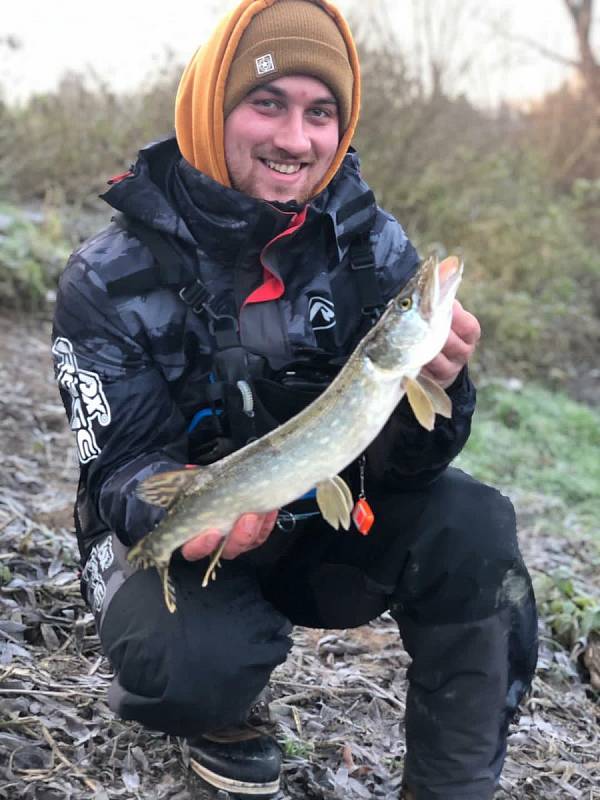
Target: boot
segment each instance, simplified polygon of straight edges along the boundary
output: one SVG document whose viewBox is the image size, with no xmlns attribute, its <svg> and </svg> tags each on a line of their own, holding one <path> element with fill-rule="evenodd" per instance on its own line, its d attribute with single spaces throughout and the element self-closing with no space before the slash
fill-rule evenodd
<svg viewBox="0 0 600 800">
<path fill-rule="evenodd" d="M 190 766 L 197 775 L 214 788 L 226 790 L 234 797 L 245 799 L 273 797 L 279 791 L 282 756 L 280 747 L 272 737 L 247 723 L 238 726 L 199 736 L 189 741 L 190 755 Z"/>
</svg>

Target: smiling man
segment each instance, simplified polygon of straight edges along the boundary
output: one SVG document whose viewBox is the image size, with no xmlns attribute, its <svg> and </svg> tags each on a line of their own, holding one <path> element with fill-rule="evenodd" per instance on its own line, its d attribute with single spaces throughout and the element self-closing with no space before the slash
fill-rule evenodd
<svg viewBox="0 0 600 800">
<path fill-rule="evenodd" d="M 272 201 L 306 203 L 314 194 L 315 188 L 324 177 L 337 152 L 339 144 L 339 122 L 336 99 L 320 80 L 306 76 L 289 76 L 253 90 L 230 112 L 225 123 L 225 157 L 232 185 L 238 190 L 256 198 Z"/>
<path fill-rule="evenodd" d="M 182 77 L 175 104 L 176 136 L 143 149 L 132 170 L 114 179 L 103 198 L 119 213 L 110 225 L 74 252 L 61 280 L 56 307 L 53 351 L 61 394 L 77 441 L 82 469 L 74 514 L 82 558 L 82 592 L 95 616 L 102 645 L 115 671 L 108 702 L 119 716 L 188 740 L 191 768 L 211 786 L 245 798 L 274 796 L 280 788 L 281 752 L 270 731 L 256 724 L 255 705 L 274 667 L 287 658 L 293 624 L 324 628 L 360 626 L 389 609 L 410 655 L 403 796 L 415 800 L 491 800 L 505 757 L 507 726 L 531 680 L 536 656 L 536 617 L 530 580 L 519 553 L 513 507 L 504 496 L 448 465 L 467 441 L 476 396 L 467 369 L 480 334 L 477 319 L 456 302 L 449 340 L 425 370 L 447 390 L 453 402 L 452 419 L 438 417 L 433 431 L 425 431 L 402 401 L 379 437 L 343 474 L 356 497 L 367 497 L 376 517 L 372 529 L 338 534 L 320 517 L 312 492 L 285 508 L 258 515 L 249 507 L 230 531 L 217 581 L 201 587 L 207 559 L 224 532 L 198 530 L 173 558 L 171 570 L 178 601 L 176 614 L 167 612 L 156 570 L 133 571 L 126 558 L 128 549 L 158 522 L 165 511 L 141 501 L 135 487 L 148 476 L 190 464 L 210 465 L 294 415 L 323 391 L 383 308 L 414 273 L 420 260 L 398 221 L 381 209 L 361 176 L 352 141 L 360 110 L 360 69 L 352 35 L 340 12 L 327 0 L 242 0 L 192 58 Z"/>
</svg>

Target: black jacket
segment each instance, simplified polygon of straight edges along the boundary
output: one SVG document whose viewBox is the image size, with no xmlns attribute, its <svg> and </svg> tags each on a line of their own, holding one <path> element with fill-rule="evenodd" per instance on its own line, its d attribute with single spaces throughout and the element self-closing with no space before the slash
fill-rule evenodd
<svg viewBox="0 0 600 800">
<path fill-rule="evenodd" d="M 224 187 L 192 168 L 180 155 L 173 138 L 145 148 L 130 173 L 112 186 L 103 197 L 114 209 L 164 235 L 177 255 L 200 279 L 212 297 L 211 310 L 238 319 L 241 340 L 254 369 L 277 385 L 294 372 L 310 382 L 311 372 L 319 375 L 320 390 L 367 329 L 359 289 L 349 265 L 349 247 L 358 235 L 368 233 L 383 301 L 390 299 L 415 271 L 419 257 L 396 220 L 378 207 L 360 175 L 357 156 L 351 151 L 330 186 L 309 204 L 305 214 L 292 206 L 277 207 Z M 187 430 L 203 411 L 214 376 L 215 341 L 206 313 L 195 314 L 178 295 L 179 286 L 156 282 L 157 267 L 151 251 L 127 228 L 114 221 L 72 254 L 60 282 L 53 329 L 53 351 L 60 390 L 77 443 L 82 468 L 75 513 L 83 558 L 96 538 L 111 530 L 126 544 L 134 543 L 153 527 L 163 512 L 142 502 L 135 494 L 136 483 L 149 475 L 194 461 L 194 435 Z M 422 430 L 403 401 L 368 454 L 368 479 L 393 485 L 399 490 L 414 489 L 434 479 L 459 452 L 468 437 L 475 393 L 465 369 L 450 391 L 455 409 L 451 421 L 438 418 L 433 432 Z M 303 393 L 293 392 L 296 403 Z"/>
</svg>

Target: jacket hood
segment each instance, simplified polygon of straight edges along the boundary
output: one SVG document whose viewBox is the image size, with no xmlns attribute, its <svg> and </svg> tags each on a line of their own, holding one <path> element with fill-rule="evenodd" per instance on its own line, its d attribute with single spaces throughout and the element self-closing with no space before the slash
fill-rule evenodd
<svg viewBox="0 0 600 800">
<path fill-rule="evenodd" d="M 186 244 L 206 246 L 207 239 L 220 240 L 221 246 L 239 248 L 252 231 L 256 231 L 258 221 L 267 214 L 288 218 L 302 209 L 294 203 L 268 203 L 222 185 L 205 174 L 196 170 L 182 158 L 175 138 L 153 143 L 142 149 L 132 170 L 119 178 L 100 197 L 113 208 L 153 229 L 172 236 Z M 360 174 L 360 161 L 354 149 L 350 147 L 334 180 L 308 205 L 308 220 L 323 216 L 329 216 L 340 254 L 351 237 L 370 227 L 375 213 L 375 199 Z"/>
<path fill-rule="evenodd" d="M 157 231 L 173 236 L 183 244 L 198 247 L 225 264 L 252 240 L 256 246 L 262 246 L 301 209 L 294 203 L 282 204 L 268 203 L 222 185 L 194 168 L 182 158 L 174 137 L 149 145 L 140 151 L 138 159 L 131 172 L 114 183 L 101 197 L 113 208 Z M 358 155 L 350 148 L 334 180 L 308 206 L 307 223 L 324 216 L 329 218 L 340 258 L 352 237 L 371 228 L 376 211 L 375 199 L 361 176 Z"/>
<path fill-rule="evenodd" d="M 186 68 L 180 82 L 175 105 L 175 126 L 177 142 L 184 157 L 193 167 L 226 187 L 231 186 L 225 158 L 224 137 L 224 108 L 225 87 L 238 44 L 254 16 L 280 0 L 242 0 L 237 7 L 224 18 L 206 43 L 198 49 Z M 314 194 L 319 194 L 329 183 L 340 167 L 350 144 L 358 121 L 360 106 L 360 71 L 357 51 L 349 26 L 337 8 L 326 0 L 312 0 L 325 10 L 334 20 L 345 42 L 354 78 L 351 114 L 349 124 L 343 134 L 336 154 L 324 178 L 316 188 Z"/>
</svg>

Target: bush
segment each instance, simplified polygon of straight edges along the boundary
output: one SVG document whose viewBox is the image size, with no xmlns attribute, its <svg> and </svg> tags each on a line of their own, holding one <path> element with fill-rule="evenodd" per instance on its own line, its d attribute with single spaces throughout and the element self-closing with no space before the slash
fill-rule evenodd
<svg viewBox="0 0 600 800">
<path fill-rule="evenodd" d="M 527 151 L 501 150 L 476 158 L 468 150 L 458 149 L 440 169 L 434 164 L 417 179 L 412 189 L 413 202 L 425 209 L 419 243 L 425 250 L 430 242 L 442 242 L 448 251 L 462 251 L 466 262 L 465 279 L 460 298 L 481 318 L 484 333 L 480 364 L 492 372 L 559 379 L 567 379 L 576 367 L 592 367 L 597 357 L 600 306 L 597 288 L 600 275 L 600 258 L 595 248 L 586 242 L 585 227 L 580 218 L 581 200 L 576 194 L 559 194 L 553 191 L 537 158 Z"/>
<path fill-rule="evenodd" d="M 98 194 L 106 188 L 106 180 L 112 175 L 127 169 L 139 149 L 148 142 L 169 134 L 173 127 L 173 102 L 180 69 L 169 62 L 140 92 L 118 95 L 94 75 L 68 74 L 62 80 L 57 91 L 34 96 L 22 107 L 5 110 L 5 155 L 0 160 L 0 186 L 15 200 L 41 200 L 50 192 L 60 191 L 66 202 L 79 205 L 93 202 Z"/>
<path fill-rule="evenodd" d="M 477 362 L 481 371 L 537 377 L 545 382 L 563 382 L 595 367 L 599 343 L 600 287 L 600 257 L 593 241 L 597 237 L 600 183 L 578 179 L 568 191 L 558 189 L 553 171 L 523 135 L 524 119 L 505 113 L 493 118 L 471 107 L 465 100 L 423 96 L 409 87 L 398 64 L 392 84 L 403 84 L 405 89 L 386 101 L 371 83 L 380 71 L 377 54 L 369 54 L 362 124 L 357 139 L 363 158 L 364 173 L 383 205 L 401 221 L 423 256 L 432 250 L 463 253 L 466 267 L 461 299 L 481 320 L 484 335 Z"/>
<path fill-rule="evenodd" d="M 0 307 L 23 311 L 36 311 L 42 309 L 52 300 L 54 287 L 69 255 L 70 247 L 64 236 L 59 214 L 49 209 L 43 212 L 28 212 L 6 205 L 0 205 Z"/>
<path fill-rule="evenodd" d="M 550 123 L 540 111 L 534 119 L 505 109 L 495 116 L 482 113 L 463 98 L 448 98 L 439 92 L 427 95 L 423 85 L 411 78 L 401 55 L 367 50 L 362 55 L 364 92 L 362 120 L 356 138 L 366 176 L 382 205 L 397 216 L 423 255 L 433 248 L 441 252 L 462 252 L 467 263 L 461 298 L 481 319 L 484 335 L 476 367 L 485 372 L 533 376 L 545 382 L 564 382 L 594 368 L 597 358 L 600 305 L 600 258 L 598 254 L 600 182 L 580 172 L 597 161 L 577 159 L 577 180 L 567 184 L 543 155 L 557 150 L 539 152 L 541 129 Z M 95 196 L 104 189 L 107 177 L 128 167 L 141 146 L 171 131 L 175 91 L 181 69 L 170 61 L 136 93 L 117 95 L 94 76 L 69 75 L 55 92 L 33 98 L 20 109 L 0 104 L 0 187 L 17 201 L 38 202 L 50 192 L 71 206 L 101 205 Z M 21 268 L 34 298 L 49 281 L 44 261 Z M 0 290 L 13 297 L 15 273 L 4 269 L 5 278 Z M 84 216 L 66 211 L 62 219 Z M 78 221 L 79 233 L 90 232 Z M 552 116 L 553 132 L 560 129 Z"/>
</svg>

